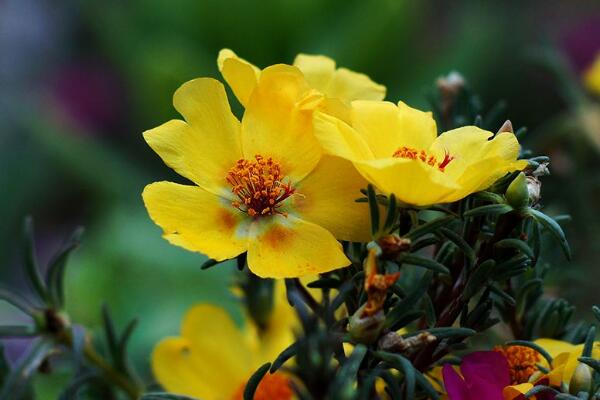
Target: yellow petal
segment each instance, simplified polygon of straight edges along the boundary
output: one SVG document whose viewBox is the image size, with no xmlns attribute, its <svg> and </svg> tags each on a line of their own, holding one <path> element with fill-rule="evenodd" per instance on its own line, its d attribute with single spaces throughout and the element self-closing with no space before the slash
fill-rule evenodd
<svg viewBox="0 0 600 400">
<path fill-rule="evenodd" d="M 347 266 L 350 262 L 343 253 L 341 244 L 335 240 L 332 234 L 325 229 L 317 225 L 292 216 L 285 217 L 278 215 L 259 219 L 250 228 L 250 241 L 248 251 L 248 265 L 251 271 L 262 278 L 289 278 L 327 272 L 336 269 Z"/>
<path fill-rule="evenodd" d="M 325 113 L 320 112 L 316 112 L 314 119 L 314 132 L 323 148 L 326 153 L 344 158 L 351 161 L 360 160 L 372 159 L 374 156 L 365 139 L 355 130 L 341 120 Z"/>
<path fill-rule="evenodd" d="M 535 339 L 535 343 L 540 346 L 549 353 L 552 358 L 556 358 L 559 354 L 564 353 L 569 353 L 573 351 L 577 346 L 565 341 L 547 338 Z"/>
<path fill-rule="evenodd" d="M 187 314 L 182 325 L 181 337 L 165 339 L 156 346 L 152 355 L 152 369 L 157 379 L 168 391 L 200 398 L 207 400 L 229 399 L 252 372 L 255 365 L 246 338 L 223 309 L 210 305 L 202 304 L 191 309 Z"/>
<path fill-rule="evenodd" d="M 451 177 L 445 176 L 444 173 L 418 160 L 391 158 L 355 162 L 358 171 L 369 181 L 386 194 L 394 193 L 399 200 L 407 204 L 418 206 L 423 206 L 438 203 L 459 188 Z"/>
<path fill-rule="evenodd" d="M 308 83 L 314 88 L 322 92 L 326 92 L 326 91 L 335 71 L 335 61 L 328 57 L 319 55 L 298 54 L 294 61 L 293 65 L 302 71 Z"/>
<path fill-rule="evenodd" d="M 142 194 L 145 205 L 153 221 L 162 228 L 164 232 L 163 237 L 172 243 L 188 250 L 202 253 L 216 260 L 224 260 L 237 256 L 246 250 L 247 242 L 248 220 L 245 215 L 232 207 L 230 202 L 212 194 L 199 187 L 177 184 L 169 182 L 158 182 L 146 186 Z"/>
<path fill-rule="evenodd" d="M 454 178 L 462 189 L 443 199 L 443 202 L 450 202 L 458 200 L 473 192 L 485 189 L 507 173 L 524 168 L 528 163 L 523 160 L 517 161 L 520 146 L 514 134 L 506 131 L 497 135 L 491 140 L 487 140 L 494 134 L 473 126 L 468 126 L 446 132 L 439 136 L 431 147 L 431 151 L 441 160 L 446 152 L 454 158 L 445 169 L 444 173 Z"/>
<path fill-rule="evenodd" d="M 522 384 L 508 386 L 503 389 L 503 396 L 504 400 L 513 400 L 519 398 L 523 394 L 527 393 L 531 389 L 532 389 L 534 385 L 530 383 L 524 383 Z"/>
<path fill-rule="evenodd" d="M 295 67 L 284 65 L 275 65 L 264 70 L 247 106 L 242 122 L 242 130 L 243 150 L 246 158 L 253 158 L 257 153 L 267 157 L 271 157 L 282 165 L 282 173 L 294 182 L 299 181 L 315 167 L 321 155 L 320 145 L 314 136 L 312 126 L 313 113 L 322 97 L 309 88 L 301 72 Z"/>
<path fill-rule="evenodd" d="M 217 63 L 219 70 L 241 104 L 245 107 L 252 91 L 256 85 L 261 72 L 259 68 L 239 57 L 231 49 L 222 49 L 219 53 Z"/>
<path fill-rule="evenodd" d="M 553 358 L 552 372 L 551 377 L 557 373 L 555 372 L 562 372 L 561 375 L 562 382 L 569 384 L 572 376 L 579 362 L 577 358 L 581 357 L 584 345 L 583 344 L 577 345 L 562 341 L 553 339 L 542 338 L 535 341 L 535 343 L 539 345 L 547 351 Z M 592 354 L 594 358 L 600 357 L 600 342 L 594 342 Z"/>
<path fill-rule="evenodd" d="M 223 85 L 214 79 L 200 78 L 185 83 L 174 94 L 174 105 L 187 121 L 173 120 L 151 130 L 144 132 L 144 138 L 156 153 L 175 171 L 211 192 L 222 195 L 228 195 L 225 178 L 228 171 L 241 156 L 240 125 L 231 112 Z"/>
<path fill-rule="evenodd" d="M 360 190 L 366 187 L 368 183 L 356 170 L 349 161 L 333 156 L 324 156 L 314 170 L 296 186 L 298 195 L 293 196 L 294 203 L 293 208 L 300 218 L 323 227 L 332 233 L 337 239 L 358 242 L 366 242 L 370 240 L 370 220 L 368 206 L 364 203 L 358 203 L 354 201 L 361 196 Z"/>
<path fill-rule="evenodd" d="M 339 98 L 346 102 L 350 102 L 354 100 L 374 100 L 378 101 L 384 99 L 386 94 L 386 90 L 385 86 L 375 83 L 365 74 L 354 72 L 345 68 L 338 68 L 335 72 L 325 93 L 328 97 Z"/>
<path fill-rule="evenodd" d="M 352 105 L 352 110 L 351 114 L 352 126 L 363 138 L 368 143 L 369 147 L 376 158 L 384 158 L 391 157 L 398 148 L 404 146 L 414 148 L 418 150 L 429 148 L 437 135 L 437 130 L 435 122 L 430 112 L 423 112 L 412 108 L 401 102 L 397 106 L 389 102 L 363 101 L 354 101 Z"/>
</svg>

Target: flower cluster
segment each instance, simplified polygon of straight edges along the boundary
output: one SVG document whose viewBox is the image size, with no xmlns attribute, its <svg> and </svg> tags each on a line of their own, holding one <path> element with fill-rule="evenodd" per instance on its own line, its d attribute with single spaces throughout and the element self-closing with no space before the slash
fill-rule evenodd
<svg viewBox="0 0 600 400">
<path fill-rule="evenodd" d="M 37 298 L 31 300 L 0 288 L 0 296 L 32 318 L 32 326 L 0 326 L 1 336 L 36 336 L 31 352 L 6 374 L 0 361 L 0 400 L 27 397 L 27 384 L 34 371 L 47 369 L 48 360 L 65 353 L 74 359 L 78 373 L 60 398 L 75 398 L 82 386 L 106 398 L 202 400 L 367 400 L 376 399 L 521 400 L 600 399 L 600 343 L 596 341 L 596 325 L 575 320 L 570 303 L 542 290 L 549 266 L 561 262 L 555 251 L 562 251 L 568 260 L 572 254 L 559 219 L 542 212 L 541 181 L 548 172 L 549 158 L 522 149 L 518 139 L 525 130 L 513 131 L 512 123 L 486 113 L 459 73 L 440 78 L 430 95 L 430 113 L 385 100 L 386 88 L 362 74 L 337 66 L 329 57 L 300 54 L 292 65 L 278 64 L 261 69 L 226 49 L 218 53 L 217 66 L 243 110 L 239 119 L 231 110 L 226 87 L 214 78 L 200 78 L 184 83 L 173 95 L 174 108 L 183 116 L 144 132 L 144 139 L 169 167 L 186 179 L 186 183 L 158 182 L 147 185 L 141 196 L 151 219 L 160 227 L 169 243 L 209 257 L 201 268 L 238 266 L 232 273 L 232 294 L 239 299 L 238 320 L 216 304 L 197 303 L 186 313 L 178 334 L 158 341 L 151 355 L 151 371 L 164 392 L 148 392 L 128 361 L 127 345 L 136 321 L 118 333 L 106 308 L 102 311 L 106 352 L 98 351 L 88 331 L 71 320 L 64 310 L 63 278 L 67 257 L 79 241 L 79 230 L 43 270 L 36 260 L 31 220 L 27 220 L 26 273 Z M 594 316 L 600 322 L 600 308 L 593 307 Z"/>
</svg>

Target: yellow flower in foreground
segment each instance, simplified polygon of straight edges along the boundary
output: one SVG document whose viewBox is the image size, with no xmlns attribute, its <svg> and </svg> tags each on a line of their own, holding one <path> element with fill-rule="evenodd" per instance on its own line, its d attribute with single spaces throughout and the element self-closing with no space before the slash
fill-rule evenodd
<svg viewBox="0 0 600 400">
<path fill-rule="evenodd" d="M 551 384 L 558 386 L 561 381 L 567 385 L 569 384 L 576 368 L 579 363 L 578 358 L 582 356 L 584 344 L 576 345 L 563 341 L 553 339 L 541 338 L 534 342 L 539 345 L 547 351 L 553 359 L 553 363 L 550 375 L 555 379 L 551 379 Z M 600 342 L 594 342 L 592 357 L 596 358 L 600 358 Z"/>
<path fill-rule="evenodd" d="M 600 96 L 600 53 L 598 53 L 594 61 L 590 67 L 584 72 L 583 80 L 586 87 L 592 92 Z"/>
<path fill-rule="evenodd" d="M 151 218 L 164 229 L 164 237 L 171 243 L 193 251 L 201 252 L 219 261 L 231 258 L 247 251 L 249 268 L 257 275 L 263 277 L 295 277 L 330 271 L 350 264 L 337 240 L 364 241 L 369 239 L 369 219 L 367 207 L 354 201 L 366 183 L 349 162 L 333 156 L 323 156 L 319 143 L 312 133 L 313 113 L 324 97 L 310 87 L 299 70 L 294 66 L 276 65 L 264 70 L 249 99 L 241 124 L 231 112 L 223 85 L 214 79 L 200 78 L 185 83 L 174 93 L 174 106 L 186 120 L 173 120 L 144 133 L 145 141 L 159 154 L 166 164 L 196 185 L 184 185 L 168 182 L 153 183 L 144 189 L 143 198 Z"/>
<path fill-rule="evenodd" d="M 343 68 L 337 68 L 334 60 L 322 55 L 315 55 L 299 54 L 296 58 L 293 65 L 297 67 L 304 75 L 310 87 L 327 96 L 323 107 L 336 115 L 340 113 L 340 104 L 335 103 L 349 104 L 352 100 L 383 100 L 387 88 L 374 82 L 366 75 Z M 259 80 L 261 73 L 260 69 L 247 61 L 239 57 L 229 49 L 222 49 L 219 54 L 217 62 L 220 71 L 242 105 L 246 107 L 253 89 Z"/>
<path fill-rule="evenodd" d="M 296 325 L 297 321 L 292 309 L 284 299 L 276 298 L 272 318 L 273 324 L 261 333 L 247 322 L 245 330 L 238 328 L 225 311 L 218 307 L 205 304 L 198 305 L 189 310 L 183 321 L 180 337 L 169 337 L 157 344 L 152 355 L 152 369 L 159 383 L 170 392 L 196 397 L 203 400 L 233 400 L 242 399 L 243 390 L 248 379 L 263 363 L 273 361 L 279 353 L 293 342 L 293 329 Z M 277 371 L 274 375 L 267 374 L 259 386 L 254 399 L 260 400 L 288 400 L 292 398 L 289 376 Z"/>
<path fill-rule="evenodd" d="M 420 206 L 457 201 L 472 193 L 486 188 L 499 178 L 512 171 L 523 169 L 528 162 L 517 159 L 520 147 L 514 134 L 507 132 L 499 133 L 491 140 L 493 134 L 473 126 L 462 127 L 437 136 L 436 124 L 431 114 L 414 109 L 401 102 L 397 106 L 389 102 L 353 101 L 349 124 L 329 115 L 319 112 L 315 114 L 315 133 L 327 152 L 352 161 L 362 175 L 385 193 L 394 193 L 403 203 Z"/>
</svg>

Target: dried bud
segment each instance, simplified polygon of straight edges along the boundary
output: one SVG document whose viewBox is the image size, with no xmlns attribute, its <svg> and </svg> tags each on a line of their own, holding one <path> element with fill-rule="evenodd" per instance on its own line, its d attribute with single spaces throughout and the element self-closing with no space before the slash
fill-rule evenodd
<svg viewBox="0 0 600 400">
<path fill-rule="evenodd" d="M 453 97 L 457 95 L 464 87 L 466 83 L 464 77 L 460 73 L 456 71 L 451 71 L 448 75 L 437 78 L 436 84 L 438 88 L 444 97 L 446 96 Z"/>
<path fill-rule="evenodd" d="M 348 325 L 348 331 L 354 342 L 368 344 L 375 342 L 379 337 L 383 329 L 385 322 L 385 316 L 382 310 L 380 310 L 374 314 L 370 315 L 364 313 L 367 304 L 364 304 L 350 317 Z"/>
<path fill-rule="evenodd" d="M 514 132 L 512 124 L 510 120 L 506 120 L 500 128 L 497 133 L 497 134 L 505 132 L 508 132 L 512 133 Z"/>
<path fill-rule="evenodd" d="M 529 194 L 526 176 L 522 171 L 511 183 L 508 188 L 505 195 L 507 201 L 513 208 L 517 209 L 521 209 L 525 207 L 529 204 Z"/>
<path fill-rule="evenodd" d="M 538 204 L 541 197 L 541 181 L 537 177 L 533 176 L 527 176 L 527 186 L 529 198 L 529 202 L 532 206 Z"/>
<path fill-rule="evenodd" d="M 592 374 L 589 366 L 583 363 L 579 363 L 576 368 L 569 384 L 569 391 L 572 395 L 576 395 L 581 392 L 587 393 L 590 391 L 592 382 Z"/>
<path fill-rule="evenodd" d="M 366 276 L 364 283 L 364 289 L 367 295 L 367 301 L 364 307 L 363 316 L 372 316 L 379 312 L 382 308 L 387 296 L 388 289 L 399 279 L 400 273 L 398 272 L 391 274 L 379 274 L 377 264 L 377 249 L 370 249 L 364 264 L 364 268 Z"/>
<path fill-rule="evenodd" d="M 396 259 L 400 253 L 405 252 L 410 250 L 411 240 L 406 238 L 402 238 L 396 234 L 392 234 L 381 237 L 377 242 L 383 252 L 381 256 L 383 259 L 392 260 Z"/>
<path fill-rule="evenodd" d="M 428 332 L 423 332 L 415 336 L 404 338 L 396 332 L 389 332 L 380 339 L 378 345 L 381 350 L 396 353 L 406 353 L 420 348 L 425 345 L 433 342 L 437 340 L 436 337 Z"/>
</svg>

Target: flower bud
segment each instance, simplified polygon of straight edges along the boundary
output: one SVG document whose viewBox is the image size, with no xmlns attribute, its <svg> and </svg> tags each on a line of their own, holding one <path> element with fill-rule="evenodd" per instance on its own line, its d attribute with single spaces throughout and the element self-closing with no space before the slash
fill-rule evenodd
<svg viewBox="0 0 600 400">
<path fill-rule="evenodd" d="M 505 195 L 507 201 L 513 208 L 517 209 L 521 209 L 525 207 L 529 204 L 529 194 L 526 176 L 522 171 L 511 183 L 508 188 Z"/>
<path fill-rule="evenodd" d="M 591 370 L 589 366 L 583 363 L 579 363 L 576 368 L 569 384 L 569 391 L 572 395 L 576 395 L 581 392 L 587 393 L 590 391 L 592 382 L 592 375 Z"/>
<path fill-rule="evenodd" d="M 381 237 L 377 242 L 382 252 L 381 258 L 389 260 L 393 260 L 397 258 L 400 253 L 410 250 L 411 240 L 406 238 L 402 238 L 395 234 L 392 234 Z"/>
<path fill-rule="evenodd" d="M 348 331 L 353 341 L 358 343 L 369 344 L 374 343 L 379 337 L 383 329 L 385 321 L 385 316 L 382 310 L 380 310 L 376 313 L 372 315 L 363 314 L 366 304 L 362 306 L 350 317 L 348 325 Z"/>
</svg>

